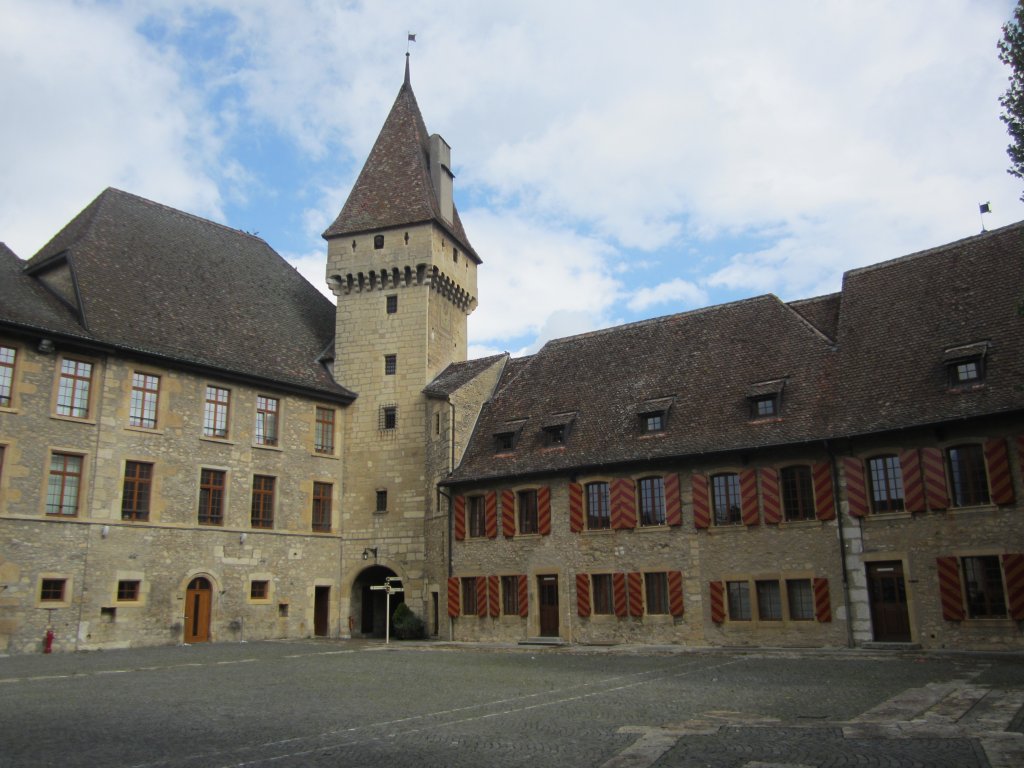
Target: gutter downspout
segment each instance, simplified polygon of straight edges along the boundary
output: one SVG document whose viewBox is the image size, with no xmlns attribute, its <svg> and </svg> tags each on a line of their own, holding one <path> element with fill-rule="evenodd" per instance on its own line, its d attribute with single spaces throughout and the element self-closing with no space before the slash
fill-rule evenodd
<svg viewBox="0 0 1024 768">
<path fill-rule="evenodd" d="M 837 459 L 830 440 L 825 440 L 825 445 L 829 460 L 833 486 L 833 501 L 838 527 L 839 553 L 841 568 L 843 591 L 843 600 L 846 616 L 847 647 L 854 648 L 852 621 L 852 608 L 850 594 L 850 589 L 845 547 L 845 538 L 843 522 L 843 515 L 839 498 L 839 475 Z"/>
</svg>

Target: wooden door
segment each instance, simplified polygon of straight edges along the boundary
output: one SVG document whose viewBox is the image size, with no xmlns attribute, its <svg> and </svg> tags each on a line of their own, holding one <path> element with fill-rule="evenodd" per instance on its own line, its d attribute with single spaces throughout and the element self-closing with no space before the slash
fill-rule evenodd
<svg viewBox="0 0 1024 768">
<path fill-rule="evenodd" d="M 911 636 L 905 586 L 902 563 L 898 561 L 866 563 L 866 570 L 874 640 L 884 642 L 911 642 Z"/>
<path fill-rule="evenodd" d="M 186 593 L 185 616 L 185 643 L 192 643 L 206 642 L 210 640 L 211 601 L 212 591 L 211 584 L 206 578 L 196 577 L 190 583 Z"/>
<path fill-rule="evenodd" d="M 314 636 L 325 637 L 329 635 L 330 593 L 330 586 L 315 586 L 314 613 Z"/>
<path fill-rule="evenodd" d="M 540 636 L 545 637 L 559 637 L 559 632 L 558 577 L 554 575 L 538 576 Z"/>
</svg>

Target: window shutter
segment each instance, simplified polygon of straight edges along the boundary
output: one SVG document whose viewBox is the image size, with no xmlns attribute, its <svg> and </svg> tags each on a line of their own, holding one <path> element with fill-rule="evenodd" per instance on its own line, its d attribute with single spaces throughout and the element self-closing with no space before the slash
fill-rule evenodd
<svg viewBox="0 0 1024 768">
<path fill-rule="evenodd" d="M 723 623 L 725 619 L 725 611 L 724 588 L 723 582 L 719 581 L 713 581 L 709 583 L 711 618 L 712 622 L 719 624 Z"/>
<path fill-rule="evenodd" d="M 813 590 L 815 613 L 817 621 L 825 623 L 832 620 L 830 601 L 829 584 L 828 579 L 824 578 L 815 578 L 813 581 Z"/>
<path fill-rule="evenodd" d="M 590 578 L 589 574 L 581 573 L 577 573 L 575 578 L 576 584 L 577 607 L 578 617 L 586 618 L 590 617 L 591 613 L 590 586 Z"/>
<path fill-rule="evenodd" d="M 958 558 L 952 556 L 936 558 L 943 618 L 949 621 L 959 621 L 964 619 L 965 613 L 963 605 L 961 581 L 960 576 Z"/>
<path fill-rule="evenodd" d="M 666 509 L 666 524 L 670 526 L 682 526 L 682 510 L 679 477 L 677 473 L 669 473 L 663 477 Z"/>
<path fill-rule="evenodd" d="M 760 471 L 761 493 L 765 524 L 779 524 L 781 520 L 781 500 L 779 486 L 778 471 L 773 468 L 762 468 Z"/>
<path fill-rule="evenodd" d="M 1006 505 L 1014 503 L 1015 497 L 1006 441 L 1002 438 L 996 438 L 985 441 L 984 451 L 991 490 L 991 501 L 998 505 Z"/>
<path fill-rule="evenodd" d="M 1008 609 L 1011 620 L 1024 621 L 1024 554 L 1017 553 L 1015 554 L 1006 554 L 1002 556 L 1008 603 Z"/>
<path fill-rule="evenodd" d="M 906 511 L 913 513 L 922 512 L 926 510 L 924 487 L 921 474 L 920 455 L 918 449 L 910 449 L 901 452 L 899 457 L 903 482 L 905 507 Z"/>
<path fill-rule="evenodd" d="M 466 502 L 465 497 L 461 495 L 456 495 L 454 502 L 454 536 L 457 541 L 461 541 L 465 539 L 466 535 L 466 517 L 465 512 Z"/>
<path fill-rule="evenodd" d="M 538 530 L 540 535 L 550 535 L 551 531 L 551 504 L 550 487 L 544 486 L 537 490 L 538 518 Z"/>
<path fill-rule="evenodd" d="M 692 476 L 692 486 L 694 525 L 698 529 L 707 529 L 710 525 L 710 509 L 707 482 L 707 478 L 704 474 L 695 472 Z"/>
<path fill-rule="evenodd" d="M 643 577 L 641 573 L 637 572 L 631 572 L 627 574 L 628 596 L 628 612 L 631 617 L 642 617 L 644 612 L 643 595 Z"/>
<path fill-rule="evenodd" d="M 584 527 L 583 492 L 583 488 L 581 484 L 577 483 L 569 483 L 569 506 L 570 530 L 575 533 L 581 532 Z"/>
<path fill-rule="evenodd" d="M 497 536 L 497 505 L 496 492 L 490 491 L 485 494 L 485 530 L 487 538 L 495 539 Z"/>
<path fill-rule="evenodd" d="M 635 490 L 634 481 L 630 478 L 618 478 L 612 481 L 611 496 L 611 527 L 616 530 L 625 529 L 636 528 Z"/>
<path fill-rule="evenodd" d="M 921 464 L 928 507 L 932 510 L 946 510 L 949 505 L 942 450 L 932 447 L 921 448 Z"/>
<path fill-rule="evenodd" d="M 740 482 L 741 508 L 742 521 L 745 526 L 755 526 L 759 524 L 760 518 L 757 501 L 757 479 L 756 472 L 752 469 L 747 469 L 740 472 L 739 477 Z"/>
<path fill-rule="evenodd" d="M 528 584 L 526 575 L 518 575 L 518 604 L 520 617 L 528 617 Z"/>
<path fill-rule="evenodd" d="M 812 472 L 814 489 L 816 518 L 824 521 L 835 519 L 835 509 L 831 465 L 828 461 L 813 465 Z"/>
<path fill-rule="evenodd" d="M 613 602 L 615 615 L 619 617 L 625 617 L 627 613 L 626 584 L 625 574 L 621 572 L 612 573 L 613 591 Z"/>
<path fill-rule="evenodd" d="M 497 618 L 500 614 L 500 581 L 497 575 L 487 576 L 488 582 L 488 611 L 491 618 Z"/>
<path fill-rule="evenodd" d="M 868 512 L 868 501 L 863 462 L 857 457 L 844 457 L 841 462 L 846 485 L 846 490 L 849 514 L 853 517 L 865 517 Z"/>
<path fill-rule="evenodd" d="M 486 617 L 488 610 L 488 581 L 486 576 L 477 576 L 475 586 L 476 586 L 477 614 L 480 617 Z"/>
<path fill-rule="evenodd" d="M 515 495 L 513 491 L 507 489 L 502 491 L 501 496 L 501 513 L 503 534 L 505 538 L 513 538 L 516 532 L 515 509 Z"/>
<path fill-rule="evenodd" d="M 458 617 L 460 613 L 460 603 L 461 599 L 459 577 L 448 577 L 447 590 L 447 611 L 450 618 Z"/>
<path fill-rule="evenodd" d="M 684 616 L 684 604 L 682 582 L 682 573 L 679 571 L 669 571 L 667 575 L 669 602 L 669 609 L 672 616 L 677 618 Z"/>
</svg>

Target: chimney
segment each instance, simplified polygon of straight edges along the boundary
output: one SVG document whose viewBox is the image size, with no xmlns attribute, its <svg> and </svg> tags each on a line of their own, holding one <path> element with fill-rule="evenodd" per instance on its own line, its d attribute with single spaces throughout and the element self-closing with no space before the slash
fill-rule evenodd
<svg viewBox="0 0 1024 768">
<path fill-rule="evenodd" d="M 454 177 L 450 169 L 451 148 L 439 134 L 432 134 L 429 139 L 429 160 L 431 181 L 438 200 L 442 217 L 447 223 L 451 224 L 453 220 L 453 181 Z"/>
</svg>

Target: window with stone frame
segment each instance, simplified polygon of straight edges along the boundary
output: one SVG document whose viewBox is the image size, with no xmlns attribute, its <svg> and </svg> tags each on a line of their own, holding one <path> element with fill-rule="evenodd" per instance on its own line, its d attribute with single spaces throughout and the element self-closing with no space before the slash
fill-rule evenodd
<svg viewBox="0 0 1024 768">
<path fill-rule="evenodd" d="M 375 493 L 375 511 L 378 513 L 383 513 L 387 512 L 388 506 L 388 494 L 387 490 L 377 490 Z"/>
<path fill-rule="evenodd" d="M 138 580 L 118 580 L 116 599 L 119 602 L 138 602 L 141 594 L 141 582 Z"/>
<path fill-rule="evenodd" d="M 65 595 L 66 591 L 67 579 L 63 578 L 43 578 L 40 582 L 40 602 L 64 602 L 66 599 Z"/>
<path fill-rule="evenodd" d="M 975 506 L 988 504 L 990 499 L 984 455 L 981 445 L 973 444 L 967 444 L 947 448 L 946 457 L 952 504 L 956 507 Z"/>
<path fill-rule="evenodd" d="M 315 412 L 314 452 L 321 454 L 333 454 L 335 449 L 335 409 L 317 406 Z"/>
<path fill-rule="evenodd" d="M 478 495 L 466 497 L 466 511 L 468 519 L 468 530 L 470 538 L 478 538 L 486 536 L 486 525 L 485 502 L 484 496 Z"/>
<path fill-rule="evenodd" d="M 812 478 L 810 466 L 798 465 L 783 468 L 779 474 L 785 521 L 815 520 L 815 513 Z"/>
<path fill-rule="evenodd" d="M 255 444 L 262 446 L 277 446 L 279 439 L 279 419 L 280 401 L 276 398 L 264 396 L 257 396 L 256 405 Z"/>
<path fill-rule="evenodd" d="M 386 298 L 386 314 L 396 314 L 398 310 L 398 295 L 388 295 Z"/>
<path fill-rule="evenodd" d="M 251 511 L 251 527 L 256 528 L 270 529 L 274 526 L 275 477 L 263 475 L 254 475 L 252 486 Z"/>
<path fill-rule="evenodd" d="M 887 513 L 905 510 L 905 504 L 902 471 L 898 455 L 880 455 L 868 459 L 868 480 L 870 488 L 871 504 L 872 513 Z"/>
<path fill-rule="evenodd" d="M 757 597 L 758 617 L 759 621 L 781 621 L 783 617 L 782 612 L 781 592 L 779 582 L 775 580 L 757 580 L 755 584 Z"/>
<path fill-rule="evenodd" d="M 122 520 L 145 521 L 149 519 L 151 491 L 153 476 L 153 463 L 126 460 L 123 482 L 121 513 Z"/>
<path fill-rule="evenodd" d="M 1007 605 L 1004 581 L 999 556 L 977 556 L 960 558 L 964 579 L 964 589 L 968 618 L 1005 618 L 1007 614 Z"/>
<path fill-rule="evenodd" d="M 666 516 L 664 486 L 664 482 L 661 476 L 642 478 L 638 481 L 638 502 L 640 522 L 640 526 L 658 526 L 666 524 Z"/>
<path fill-rule="evenodd" d="M 0 407 L 11 407 L 13 403 L 13 390 L 14 374 L 17 351 L 14 347 L 0 345 Z"/>
<path fill-rule="evenodd" d="M 203 433 L 204 437 L 225 438 L 229 437 L 228 424 L 230 401 L 230 389 L 207 385 L 205 391 Z"/>
<path fill-rule="evenodd" d="M 129 426 L 144 429 L 155 429 L 157 425 L 160 377 L 155 375 L 136 371 L 132 375 L 132 386 L 129 407 Z"/>
<path fill-rule="evenodd" d="M 250 600 L 264 600 L 269 599 L 269 582 L 266 580 L 252 580 L 250 583 Z"/>
<path fill-rule="evenodd" d="M 47 489 L 46 514 L 58 516 L 76 516 L 78 512 L 79 501 L 82 479 L 83 456 L 56 452 L 51 455 Z"/>
<path fill-rule="evenodd" d="M 667 572 L 644 573 L 646 608 L 646 614 L 656 615 L 669 613 Z"/>
<path fill-rule="evenodd" d="M 379 430 L 382 432 L 395 430 L 397 426 L 397 405 L 381 405 L 379 413 Z"/>
<path fill-rule="evenodd" d="M 750 598 L 749 581 L 728 581 L 726 584 L 727 592 L 728 616 L 731 621 L 748 621 L 752 619 Z"/>
<path fill-rule="evenodd" d="M 603 481 L 597 481 L 586 484 L 585 489 L 587 525 L 587 530 L 605 530 L 610 529 L 610 507 L 609 484 Z"/>
<path fill-rule="evenodd" d="M 712 485 L 712 500 L 714 515 L 714 525 L 719 526 L 736 525 L 742 523 L 741 512 L 740 476 L 736 473 L 719 473 L 711 477 Z"/>
<path fill-rule="evenodd" d="M 815 619 L 812 584 L 810 579 L 791 579 L 786 581 L 787 598 L 790 620 L 799 621 L 811 621 Z"/>
<path fill-rule="evenodd" d="M 597 615 L 610 615 L 614 613 L 613 579 L 611 574 L 591 574 L 591 596 L 593 608 L 593 613 Z"/>
<path fill-rule="evenodd" d="M 385 375 L 396 375 L 397 371 L 397 354 L 386 354 L 384 357 L 384 371 Z"/>
<path fill-rule="evenodd" d="M 313 532 L 330 532 L 332 523 L 332 506 L 333 484 L 326 482 L 313 482 L 312 511 L 311 520 Z"/>
<path fill-rule="evenodd" d="M 91 380 L 93 365 L 89 362 L 68 358 L 64 358 L 61 363 L 56 406 L 56 415 L 77 418 L 89 418 Z"/>
<path fill-rule="evenodd" d="M 519 588 L 519 577 L 515 575 L 501 577 L 502 609 L 503 614 L 509 616 L 520 616 Z"/>
<path fill-rule="evenodd" d="M 521 490 L 517 494 L 517 499 L 519 530 L 519 534 L 535 534 L 539 532 L 538 509 L 538 497 L 536 489 Z"/>
<path fill-rule="evenodd" d="M 461 612 L 463 616 L 472 616 L 477 614 L 478 610 L 477 604 L 476 577 L 464 577 L 460 579 L 462 603 L 462 608 Z"/>
<path fill-rule="evenodd" d="M 226 484 L 226 471 L 205 468 L 201 470 L 198 522 L 201 525 L 223 525 Z"/>
</svg>

